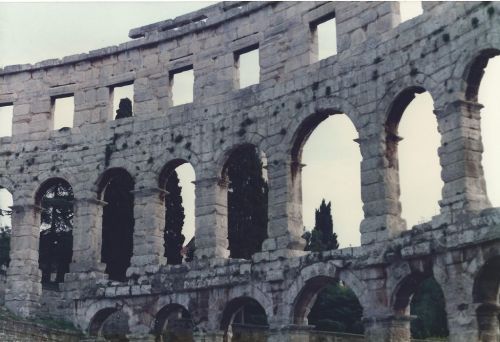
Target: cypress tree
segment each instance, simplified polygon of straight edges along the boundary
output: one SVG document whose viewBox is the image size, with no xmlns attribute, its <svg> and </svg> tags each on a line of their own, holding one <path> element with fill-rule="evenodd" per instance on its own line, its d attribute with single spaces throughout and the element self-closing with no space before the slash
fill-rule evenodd
<svg viewBox="0 0 500 342">
<path fill-rule="evenodd" d="M 130 266 L 130 262 L 133 252 L 133 235 L 135 219 L 134 218 L 134 198 L 132 192 L 134 188 L 133 179 L 126 173 L 118 172 L 112 176 L 105 188 L 104 196 L 104 200 L 108 204 L 104 207 L 103 214 L 102 246 L 101 261 L 106 264 L 106 272 L 111 280 L 126 281 L 126 270 Z"/>
<path fill-rule="evenodd" d="M 164 255 L 167 259 L 167 264 L 181 264 L 183 256 L 182 256 L 181 252 L 185 238 L 182 232 L 185 217 L 181 193 L 182 188 L 179 184 L 179 180 L 176 171 L 173 171 L 167 180 L 166 187 L 167 194 L 165 198 L 165 220 L 164 241 L 165 251 Z"/>
<path fill-rule="evenodd" d="M 333 232 L 333 221 L 331 211 L 331 201 L 327 205 L 323 198 L 319 208 L 315 212 L 315 226 L 310 234 L 309 231 L 303 235 L 307 242 L 305 250 L 317 252 L 334 249 L 338 249 L 339 245 L 337 239 L 337 234 Z"/>
<path fill-rule="evenodd" d="M 268 187 L 262 173 L 262 163 L 255 147 L 251 146 L 243 146 L 234 153 L 229 159 L 227 163 L 227 175 L 229 179 L 228 194 L 228 235 L 230 255 L 231 258 L 237 258 L 250 259 L 253 254 L 261 250 L 261 246 L 263 242 L 267 237 L 267 219 Z"/>
</svg>

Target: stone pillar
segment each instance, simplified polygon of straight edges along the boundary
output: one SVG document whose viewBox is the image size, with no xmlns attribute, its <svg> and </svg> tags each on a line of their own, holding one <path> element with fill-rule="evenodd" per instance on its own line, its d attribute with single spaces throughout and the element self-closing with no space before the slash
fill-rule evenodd
<svg viewBox="0 0 500 342">
<path fill-rule="evenodd" d="M 449 333 L 449 341 L 458 342 L 473 342 L 478 341 L 478 321 L 476 317 L 476 311 L 477 305 L 473 304 L 474 300 L 473 296 L 474 276 L 470 273 L 471 269 L 471 259 L 467 260 L 463 252 L 452 251 L 436 257 L 433 266 L 433 276 L 439 284 L 442 290 L 445 301 L 445 307 L 447 315 L 447 321 Z"/>
<path fill-rule="evenodd" d="M 476 316 L 475 305 L 465 303 L 457 304 L 458 301 L 454 301 L 449 298 L 453 295 L 447 296 L 447 292 L 443 291 L 445 295 L 446 305 L 447 319 L 449 334 L 448 340 L 455 342 L 471 342 L 478 341 L 478 336 L 479 336 Z M 483 341 L 492 341 L 497 342 L 497 340 L 490 340 L 486 339 Z M 458 293 L 456 297 L 461 297 Z"/>
<path fill-rule="evenodd" d="M 229 254 L 228 246 L 227 209 L 227 189 L 228 185 L 227 181 L 216 177 L 202 179 L 195 181 L 195 192 L 196 196 L 195 203 L 195 214 L 196 218 L 195 229 L 195 244 L 196 246 L 195 257 L 199 259 L 219 257 L 224 258 L 228 258 Z"/>
<path fill-rule="evenodd" d="M 376 134 L 364 138 L 356 139 L 360 146 L 362 156 L 361 169 L 361 189 L 364 215 L 365 217 L 361 223 L 360 229 L 361 233 L 361 245 L 368 245 L 374 243 L 383 242 L 397 235 L 401 232 L 406 229 L 406 223 L 401 217 L 401 205 L 399 199 L 400 194 L 398 169 L 396 156 L 392 155 L 392 148 L 400 138 L 391 135 L 386 138 L 384 133 L 383 136 Z"/>
<path fill-rule="evenodd" d="M 374 342 L 408 342 L 411 338 L 410 326 L 411 316 L 390 315 L 390 316 L 371 317 L 363 318 L 363 322 L 365 327 L 365 341 Z"/>
<path fill-rule="evenodd" d="M 450 104 L 443 110 L 435 110 L 438 120 L 438 126 L 442 137 L 439 151 L 440 163 L 442 167 L 442 179 L 445 184 L 442 192 L 441 213 L 452 211 L 478 211 L 491 206 L 486 194 L 486 187 L 481 163 L 483 147 L 481 139 L 480 124 L 480 112 L 482 105 L 476 103 L 459 100 Z"/>
<path fill-rule="evenodd" d="M 101 261 L 102 233 L 102 222 L 103 208 L 107 203 L 92 197 L 85 198 L 76 198 L 74 206 L 73 248 L 72 264 L 70 266 L 70 273 L 87 273 L 91 279 L 98 274 L 103 275 L 105 270 L 105 265 Z"/>
<path fill-rule="evenodd" d="M 269 160 L 267 165 L 268 175 L 268 237 L 264 242 L 262 248 L 262 252 L 267 252 L 280 251 L 285 253 L 289 256 L 294 256 L 297 252 L 302 253 L 305 246 L 305 240 L 301 237 L 303 233 L 302 211 L 301 168 L 303 166 L 294 164 L 288 161 L 276 160 Z"/>
<path fill-rule="evenodd" d="M 486 303 L 479 306 L 476 311 L 478 328 L 479 332 L 479 342 L 498 342 L 500 339 L 500 331 L 499 322 L 500 306 L 496 303 Z"/>
<path fill-rule="evenodd" d="M 131 265 L 127 271 L 127 276 L 134 274 L 154 273 L 158 270 L 160 266 L 166 264 L 166 260 L 164 256 L 164 243 L 165 211 L 164 200 L 166 191 L 155 187 L 150 187 L 134 191 L 134 214 L 135 220 L 133 242 L 133 255 L 131 259 Z"/>
<path fill-rule="evenodd" d="M 7 274 L 7 287 L 5 293 L 5 303 L 6 307 L 18 315 L 25 317 L 33 315 L 39 306 L 39 300 L 42 292 L 41 281 L 41 272 L 39 269 L 39 251 L 40 217 L 41 207 L 30 204 L 12 206 L 12 232 L 10 246 L 10 262 Z"/>
</svg>

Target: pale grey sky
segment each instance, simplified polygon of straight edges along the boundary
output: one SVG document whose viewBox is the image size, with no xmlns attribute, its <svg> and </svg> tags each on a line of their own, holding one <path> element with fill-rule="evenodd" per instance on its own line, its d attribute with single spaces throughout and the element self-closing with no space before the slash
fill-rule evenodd
<svg viewBox="0 0 500 342">
<path fill-rule="evenodd" d="M 0 66 L 35 62 L 51 58 L 57 58 L 121 43 L 128 40 L 128 32 L 131 28 L 171 18 L 210 5 L 215 2 L 128 2 L 94 3 L 0 3 Z M 357 137 L 353 126 L 345 115 L 335 115 L 324 121 L 313 133 L 304 147 L 303 163 L 307 164 L 303 171 L 303 206 L 304 226 L 310 229 L 314 226 L 314 211 L 319 205 L 322 198 L 331 201 L 335 228 L 342 247 L 359 245 L 359 224 L 363 217 L 360 191 L 359 164 L 361 159 L 358 145 L 352 140 Z M 400 127 L 400 135 L 405 138 L 399 145 L 401 196 L 403 215 L 409 226 L 428 219 L 439 211 L 438 203 L 441 193 L 440 167 L 437 157 L 439 137 L 433 111 L 432 99 L 427 93 L 416 97 L 405 112 Z M 488 192 L 493 203 L 500 206 L 500 177 L 492 177 L 500 173 L 500 140 L 494 128 L 500 127 L 500 115 L 494 111 L 500 107 L 500 97 L 496 95 L 495 76 L 500 75 L 500 61 L 496 60 L 489 65 L 481 87 L 480 100 L 485 106 L 482 117 L 483 135 L 485 150 L 483 163 L 487 178 Z M 196 177 L 190 165 L 184 165 L 179 170 L 186 212 L 185 234 L 188 242 L 194 231 L 194 187 L 191 182 Z M 402 10 L 402 19 L 408 19 L 420 13 L 421 9 L 416 2 L 404 2 Z M 335 40 L 331 38 L 329 46 L 320 46 L 319 57 L 325 57 L 335 52 Z M 9 119 L 5 109 L 0 108 L 0 135 L 7 129 Z M 241 87 L 256 82 L 255 77 L 258 73 L 254 72 L 247 75 L 240 75 Z M 318 27 L 318 35 L 335 36 L 330 28 Z M 11 203 L 0 191 L 0 207 L 4 208 Z M 123 96 L 133 97 L 130 91 L 115 97 L 116 102 Z M 255 56 L 250 56 L 248 63 L 255 65 Z M 193 93 L 186 89 L 182 94 L 188 96 Z M 73 110 L 62 110 L 70 115 Z M 178 85 L 186 80 L 173 82 Z M 247 76 L 255 79 L 246 80 Z"/>
</svg>

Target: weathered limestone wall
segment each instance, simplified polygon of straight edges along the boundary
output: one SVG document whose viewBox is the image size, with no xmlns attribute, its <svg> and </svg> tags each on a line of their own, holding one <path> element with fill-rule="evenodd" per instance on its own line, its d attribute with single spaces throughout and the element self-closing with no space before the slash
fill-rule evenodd
<svg viewBox="0 0 500 342">
<path fill-rule="evenodd" d="M 424 3 L 424 14 L 400 25 L 397 2 L 252 2 L 218 4 L 181 17 L 131 30 L 129 43 L 32 65 L 7 66 L 0 73 L 0 103 L 14 103 L 13 136 L 0 139 L 0 184 L 14 195 L 12 250 L 5 297 L 8 307 L 25 316 L 41 312 L 40 303 L 61 303 L 54 314 L 69 317 L 83 330 L 90 334 L 106 314 L 118 311 L 127 313 L 131 339 L 151 339 L 156 314 L 169 304 L 180 304 L 192 314 L 198 336 L 220 342 L 224 333 L 221 323 L 226 306 L 235 298 L 249 297 L 258 301 L 265 310 L 276 341 L 289 341 L 303 334 L 295 325 L 306 325 L 303 315 L 323 280 L 341 279 L 355 292 L 362 306 L 367 341 L 409 341 L 408 302 L 415 284 L 432 274 L 445 292 L 451 341 L 484 341 L 498 333 L 498 280 L 496 300 L 480 295 L 493 281 L 483 275 L 500 256 L 500 212 L 488 202 L 481 164 L 480 107 L 473 95 L 479 81 L 470 76 L 485 59 L 500 52 L 499 3 Z M 357 128 L 362 157 L 361 180 L 364 219 L 360 224 L 362 246 L 315 254 L 303 253 L 300 178 L 300 146 L 311 129 L 327 114 L 345 113 Z M 401 216 L 396 148 L 389 127 L 404 98 L 423 89 L 431 93 L 442 140 L 439 152 L 443 183 L 440 214 L 425 224 L 408 228 Z M 268 239 L 250 261 L 228 259 L 226 190 L 221 170 L 231 151 L 244 144 L 253 144 L 266 154 L 269 185 Z M 39 208 L 35 194 L 42 184 L 55 176 L 70 182 L 75 194 L 73 263 L 59 294 L 42 291 L 38 266 Z M 102 202 L 98 185 L 108 169 L 123 168 L 135 179 L 135 213 L 134 254 L 126 283 L 108 281 L 100 259 Z M 163 206 L 159 182 L 162 169 L 180 160 L 191 163 L 196 173 L 196 261 L 178 266 L 165 266 L 161 238 Z M 234 51 L 259 45 L 260 83 L 244 89 L 235 89 Z M 311 26 L 334 12 L 337 24 L 337 55 L 318 62 Z M 172 107 L 170 74 L 192 65 L 195 78 L 193 103 Z M 112 87 L 127 83 L 134 83 L 134 117 L 112 121 Z M 75 94 L 74 128 L 53 131 L 52 98 L 70 94 Z M 61 301 L 48 300 L 55 294 Z"/>
</svg>

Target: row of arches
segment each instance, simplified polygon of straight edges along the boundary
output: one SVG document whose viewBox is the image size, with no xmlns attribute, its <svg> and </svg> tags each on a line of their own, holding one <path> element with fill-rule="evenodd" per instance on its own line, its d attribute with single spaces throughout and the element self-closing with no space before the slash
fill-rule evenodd
<svg viewBox="0 0 500 342">
<path fill-rule="evenodd" d="M 367 205 L 363 208 L 362 203 L 368 201 L 360 189 L 365 179 L 359 179 L 363 162 L 355 144 L 349 141 L 358 134 L 346 115 L 331 111 L 318 113 L 305 119 L 296 131 L 291 149 L 292 201 L 298 204 L 294 209 L 302 212 L 305 225 L 311 227 L 313 210 L 322 197 L 332 196 L 336 225 L 343 246 L 359 244 L 359 223 L 371 208 Z M 396 195 L 389 194 L 395 214 L 411 210 L 409 223 L 414 224 L 424 221 L 438 212 L 439 193 L 442 186 L 437 150 L 441 148 L 437 125 L 431 114 L 419 115 L 418 111 L 423 105 L 418 105 L 414 113 L 406 113 L 414 102 L 425 96 L 426 111 L 431 111 L 432 99 L 422 86 L 408 88 L 399 93 L 388 110 L 385 128 L 385 152 L 388 186 Z M 245 144 L 231 151 L 225 160 L 220 177 L 229 180 L 227 204 L 229 228 L 237 226 L 229 232 L 239 239 L 248 238 L 249 233 L 258 232 L 252 239 L 255 243 L 247 250 L 241 250 L 241 244 L 233 249 L 233 243 L 229 242 L 230 256 L 247 258 L 260 249 L 261 242 L 267 237 L 267 181 L 265 156 L 252 145 Z M 113 169 L 102 175 L 97 185 L 98 199 L 108 203 L 104 208 L 103 235 L 103 260 L 117 264 L 116 279 L 122 278 L 129 263 L 133 242 L 133 194 L 129 193 L 135 188 L 133 177 L 123 169 Z M 479 88 L 484 70 L 497 51 L 489 49 L 480 54 L 470 66 L 466 101 L 476 102 L 480 97 Z M 314 157 L 308 158 L 318 146 L 338 137 L 350 142 L 339 149 L 329 146 L 330 154 L 326 159 L 339 157 L 339 163 L 326 168 L 318 162 L 320 173 L 308 174 L 307 187 L 304 180 L 309 168 L 314 168 Z M 231 175 L 240 175 L 244 171 L 257 173 L 254 184 L 243 184 L 249 189 L 258 189 L 251 194 L 261 194 L 258 200 L 236 195 Z M 240 208 L 248 207 L 259 211 L 258 213 L 244 212 L 241 216 L 261 218 L 257 222 L 259 229 L 239 229 L 233 219 L 237 210 L 233 203 L 240 203 Z M 410 134 L 425 132 L 425 139 L 412 138 L 419 146 L 414 146 L 404 153 L 399 153 L 402 126 L 407 115 L 414 118 L 405 130 Z M 160 176 L 160 188 L 165 189 L 174 172 L 183 164 L 190 165 L 184 160 L 174 160 L 165 167 Z M 52 180 L 41 186 L 37 193 L 36 205 L 40 205 L 43 197 L 48 200 L 51 186 L 64 180 Z M 117 229 L 124 233 L 120 251 L 115 256 L 113 245 L 106 236 L 115 234 Z M 427 130 L 414 129 L 414 125 L 425 118 L 433 121 Z M 348 136 L 332 130 L 331 120 L 344 131 L 349 125 L 353 134 Z M 321 130 L 323 125 L 327 128 L 324 133 L 328 138 L 313 141 L 316 130 Z M 494 155 L 498 144 L 489 143 L 485 148 L 485 155 Z M 407 205 L 401 206 L 404 196 L 411 193 L 420 193 Z M 490 164 L 498 166 L 498 157 L 489 157 Z M 259 207 L 244 205 L 245 201 L 263 204 Z M 124 212 L 115 220 L 109 220 L 117 211 Z M 403 179 L 403 171 L 406 166 L 408 176 Z M 310 140 L 313 148 L 308 149 L 306 145 Z M 495 186 L 491 186 L 491 193 L 496 194 Z M 429 163 L 425 156 L 431 156 L 433 160 Z M 328 194 L 324 188 L 335 189 Z M 342 175 L 348 175 L 350 181 L 346 181 Z M 402 162 L 403 157 L 409 157 L 409 161 Z M 169 236 L 179 238 L 178 232 Z M 354 148 L 345 153 L 348 145 Z M 497 200 L 493 196 L 492 203 L 497 205 Z M 251 169 L 241 165 L 255 165 Z M 3 210 L 8 211 L 8 204 L 4 205 Z M 487 123 L 487 128 L 496 126 Z M 309 165 L 304 169 L 304 161 Z M 428 180 L 419 182 L 427 176 Z M 113 200 L 113 196 L 118 197 L 117 201 Z M 342 117 L 345 123 L 339 123 Z M 421 163 L 412 164 L 413 160 Z M 349 164 L 345 169 L 341 166 Z M 487 140 L 494 141 L 494 137 Z"/>
<path fill-rule="evenodd" d="M 334 276 L 316 275 L 304 281 L 299 291 L 291 298 L 288 322 L 294 326 L 312 326 L 310 331 L 321 331 L 326 335 L 330 332 L 362 334 L 364 330 L 363 311 L 363 294 L 355 284 L 351 290 L 347 283 Z M 390 300 L 395 317 L 408 317 L 408 337 L 417 338 L 446 338 L 448 334 L 448 317 L 445 298 L 441 285 L 434 278 L 432 268 L 424 267 L 423 271 L 415 271 L 398 281 Z M 223 308 L 215 308 L 209 309 L 218 319 L 217 331 L 222 333 L 225 341 L 267 341 L 273 311 L 271 303 L 267 300 L 244 295 L 228 301 Z M 477 273 L 471 290 L 476 309 L 478 341 L 495 341 L 500 335 L 498 301 L 500 277 L 496 271 L 500 261 L 499 256 L 494 256 L 485 262 Z M 203 326 L 202 318 L 194 317 L 189 311 L 201 312 L 194 302 L 189 301 L 189 308 L 177 303 L 167 304 L 157 312 L 150 324 L 150 333 L 156 336 L 156 341 L 193 341 L 193 331 L 204 331 L 197 326 Z M 108 339 L 120 337 L 124 338 L 130 331 L 128 324 L 131 315 L 135 315 L 130 308 L 116 306 L 99 309 L 92 317 L 87 332 L 92 336 L 100 336 Z M 328 308 L 322 307 L 322 298 L 337 295 L 336 307 Z M 294 293 L 292 284 L 289 291 L 283 295 L 289 296 Z M 456 313 L 450 312 L 452 316 Z"/>
</svg>

